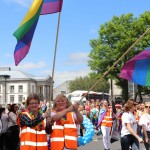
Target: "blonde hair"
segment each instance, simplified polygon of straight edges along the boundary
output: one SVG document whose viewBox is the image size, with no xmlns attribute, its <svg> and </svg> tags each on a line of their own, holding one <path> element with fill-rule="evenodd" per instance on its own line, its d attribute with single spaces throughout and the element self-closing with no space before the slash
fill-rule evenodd
<svg viewBox="0 0 150 150">
<path fill-rule="evenodd" d="M 72 105 L 71 100 L 70 102 L 66 96 L 62 94 L 58 94 L 54 100 L 53 107 L 53 109 L 56 109 L 56 100 L 60 99 L 65 100 L 67 104 L 66 108 L 70 107 Z"/>
</svg>

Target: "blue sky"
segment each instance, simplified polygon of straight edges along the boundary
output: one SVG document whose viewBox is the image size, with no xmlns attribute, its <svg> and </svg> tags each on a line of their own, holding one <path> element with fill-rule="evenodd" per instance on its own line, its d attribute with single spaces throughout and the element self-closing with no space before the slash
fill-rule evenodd
<svg viewBox="0 0 150 150">
<path fill-rule="evenodd" d="M 67 80 L 73 79 L 80 76 L 86 76 L 90 72 L 90 68 L 87 66 L 88 54 L 90 52 L 91 48 L 89 44 L 90 39 L 98 39 L 98 32 L 100 25 L 112 19 L 113 16 L 119 16 L 123 14 L 133 13 L 136 18 L 141 14 L 150 9 L 150 0 L 84 0 L 64 0 L 61 15 L 59 36 L 58 43 L 56 62 L 55 66 L 54 79 L 55 82 L 54 87 L 58 86 L 58 85 Z M 15 46 L 17 42 L 13 34 L 21 22 L 30 6 L 33 0 L 1 0 L 0 11 L 1 24 L 0 27 L 0 57 L 1 55 L 0 63 L 0 67 L 12 67 L 12 69 L 19 70 L 27 72 L 36 76 L 46 76 L 51 75 L 53 62 L 55 44 L 57 24 L 58 17 L 58 13 L 54 14 L 46 15 L 40 17 L 33 39 L 30 51 L 23 61 L 16 67 L 15 66 L 14 59 L 13 55 Z"/>
</svg>

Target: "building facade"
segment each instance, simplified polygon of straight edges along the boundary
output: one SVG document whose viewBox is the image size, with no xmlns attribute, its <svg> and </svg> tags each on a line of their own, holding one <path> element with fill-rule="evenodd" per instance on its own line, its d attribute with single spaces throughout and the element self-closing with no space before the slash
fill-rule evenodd
<svg viewBox="0 0 150 150">
<path fill-rule="evenodd" d="M 46 77 L 37 77 L 33 75 L 21 71 L 17 71 L 11 70 L 12 69 L 8 67 L 6 68 L 0 68 L 0 104 L 5 105 L 11 103 L 21 103 L 22 101 L 22 99 L 26 99 L 29 94 L 34 93 L 38 94 L 39 95 L 41 100 L 45 99 L 48 100 L 49 100 L 50 96 L 50 86 L 51 78 L 50 76 Z"/>
</svg>

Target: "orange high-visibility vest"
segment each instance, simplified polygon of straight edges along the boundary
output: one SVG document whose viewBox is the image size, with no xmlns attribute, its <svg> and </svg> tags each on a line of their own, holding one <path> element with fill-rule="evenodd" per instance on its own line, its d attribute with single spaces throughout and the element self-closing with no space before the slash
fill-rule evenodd
<svg viewBox="0 0 150 150">
<path fill-rule="evenodd" d="M 48 145 L 47 138 L 45 130 L 44 119 L 42 122 L 42 130 L 38 131 L 37 129 L 36 131 L 34 127 L 26 127 L 28 126 L 21 127 L 20 138 L 20 150 L 48 150 Z M 29 116 L 28 112 L 24 112 L 24 114 L 26 114 L 31 120 L 30 114 Z M 18 121 L 19 125 L 20 124 L 19 122 L 19 118 Z"/>
<path fill-rule="evenodd" d="M 58 125 L 58 122 L 54 122 L 54 125 L 52 127 L 52 132 L 50 136 L 51 144 L 50 143 L 51 149 L 52 150 L 63 150 L 64 146 L 65 147 L 69 149 L 73 149 L 76 150 L 77 148 L 77 128 L 73 117 L 73 113 L 71 112 L 70 112 L 66 114 L 66 120 L 64 124 L 60 124 L 60 121 Z"/>
<path fill-rule="evenodd" d="M 103 120 L 102 121 L 101 126 L 112 127 L 113 122 L 112 115 L 112 109 L 109 108 L 107 111 L 107 112 Z"/>
</svg>

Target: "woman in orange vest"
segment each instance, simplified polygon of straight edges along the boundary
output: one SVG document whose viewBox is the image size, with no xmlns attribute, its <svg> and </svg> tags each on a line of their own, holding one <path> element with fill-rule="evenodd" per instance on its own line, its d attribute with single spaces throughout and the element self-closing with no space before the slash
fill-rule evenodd
<svg viewBox="0 0 150 150">
<path fill-rule="evenodd" d="M 111 128 L 113 123 L 112 114 L 112 108 L 108 106 L 108 101 L 104 100 L 103 104 L 103 108 L 101 109 L 104 109 L 106 112 L 106 114 L 103 119 L 101 125 L 101 129 L 103 136 L 103 138 L 104 150 L 110 150 L 110 140 Z"/>
<path fill-rule="evenodd" d="M 51 140 L 50 146 L 51 150 L 77 150 L 77 128 L 76 124 L 81 124 L 83 120 L 83 116 L 82 115 L 78 110 L 79 105 L 80 104 L 76 103 L 72 105 L 65 95 L 61 94 L 59 94 L 55 99 L 54 101 L 53 110 L 51 113 L 51 122 L 53 122 L 52 128 L 52 132 L 50 135 L 50 142 Z"/>
<path fill-rule="evenodd" d="M 35 94 L 31 94 L 27 99 L 27 110 L 24 111 L 19 114 L 18 119 L 18 124 L 21 128 L 20 137 L 20 150 L 48 150 L 48 145 L 47 138 L 45 130 L 45 127 L 44 118 L 46 118 L 50 116 L 50 111 L 48 111 L 44 114 L 43 114 L 41 109 L 39 109 L 40 101 L 39 96 Z"/>
</svg>

